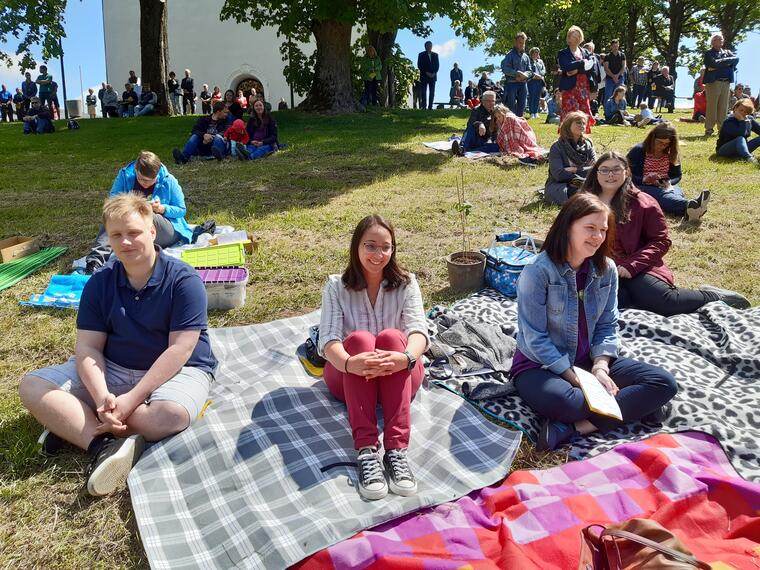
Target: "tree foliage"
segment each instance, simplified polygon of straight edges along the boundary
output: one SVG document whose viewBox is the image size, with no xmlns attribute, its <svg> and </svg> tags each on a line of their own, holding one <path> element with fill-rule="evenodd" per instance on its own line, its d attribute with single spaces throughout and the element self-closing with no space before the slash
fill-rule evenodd
<svg viewBox="0 0 760 570">
<path fill-rule="evenodd" d="M 388 106 L 406 107 L 411 88 L 419 73 L 413 62 L 406 57 L 398 44 L 394 43 L 388 55 L 383 62 L 383 77 L 389 78 L 389 81 L 381 81 L 378 90 L 378 100 Z M 369 44 L 368 33 L 357 39 L 352 48 L 352 82 L 355 98 L 360 98 L 364 89 L 364 85 L 361 75 L 361 61 Z M 390 89 L 393 91 L 392 95 L 386 92 Z"/>
<path fill-rule="evenodd" d="M 351 31 L 356 24 L 368 30 L 369 42 L 375 46 L 382 60 L 397 56 L 395 37 L 399 29 L 409 29 L 419 36 L 429 35 L 430 29 L 426 22 L 436 16 L 447 15 L 460 27 L 473 21 L 473 14 L 482 14 L 474 0 L 451 2 L 447 0 L 266 0 L 225 0 L 220 16 L 224 19 L 233 19 L 239 22 L 248 22 L 255 30 L 267 26 L 276 26 L 279 36 L 305 43 L 313 37 L 316 43 L 312 72 L 311 61 L 304 55 L 290 50 L 290 57 L 281 49 L 288 66 L 287 76 L 293 81 L 297 62 L 307 65 L 299 70 L 305 75 L 311 75 L 311 81 L 302 108 L 318 110 L 344 111 L 357 109 L 351 82 Z M 382 80 L 383 89 L 389 96 L 396 92 L 387 85 L 395 85 L 397 80 L 384 73 Z M 388 96 L 385 101 L 393 105 L 394 97 Z M 297 87 L 303 87 L 302 78 Z M 394 68 L 388 66 L 389 73 Z"/>
<path fill-rule="evenodd" d="M 760 5 L 757 1 L 745 0 L 712 0 L 706 3 L 707 22 L 711 29 L 719 29 L 724 37 L 724 45 L 728 48 L 734 50 L 739 43 L 744 40 L 748 32 L 760 28 Z"/>
<path fill-rule="evenodd" d="M 0 61 L 5 63 L 9 68 L 13 63 L 13 55 L 18 56 L 18 65 L 22 72 L 37 67 L 37 62 L 31 51 L 33 46 L 39 46 L 41 50 L 42 60 L 47 61 L 60 56 L 60 40 L 65 37 L 64 26 L 64 13 L 66 8 L 67 0 L 50 0 L 22 1 L 18 0 L 0 3 L 0 43 L 5 43 L 16 46 L 14 54 L 0 51 Z"/>
</svg>

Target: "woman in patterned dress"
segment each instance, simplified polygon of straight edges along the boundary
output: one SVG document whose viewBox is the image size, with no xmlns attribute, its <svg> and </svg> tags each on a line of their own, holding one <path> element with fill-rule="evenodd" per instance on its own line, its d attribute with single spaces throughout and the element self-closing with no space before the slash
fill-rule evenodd
<svg viewBox="0 0 760 570">
<path fill-rule="evenodd" d="M 577 26 L 570 26 L 566 36 L 568 47 L 561 50 L 558 54 L 558 62 L 561 72 L 559 88 L 562 93 L 562 104 L 560 116 L 560 121 L 564 120 L 564 116 L 571 111 L 581 111 L 588 116 L 586 128 L 586 134 L 591 133 L 591 128 L 596 122 L 591 112 L 590 101 L 590 87 L 588 75 L 594 64 L 594 59 L 588 51 L 580 47 L 584 40 L 583 31 Z"/>
</svg>

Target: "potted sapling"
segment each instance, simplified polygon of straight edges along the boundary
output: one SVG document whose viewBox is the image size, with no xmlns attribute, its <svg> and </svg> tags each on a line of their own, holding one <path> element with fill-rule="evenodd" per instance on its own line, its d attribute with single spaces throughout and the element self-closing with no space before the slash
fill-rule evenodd
<svg viewBox="0 0 760 570">
<path fill-rule="evenodd" d="M 462 250 L 451 254 L 446 257 L 450 288 L 457 293 L 472 291 L 483 287 L 483 280 L 486 258 L 483 253 L 471 250 L 468 229 L 468 218 L 472 210 L 472 204 L 466 200 L 464 182 L 464 174 L 461 170 L 461 179 L 456 179 L 457 195 L 457 202 L 454 207 L 457 217 L 458 225 L 461 229 L 462 243 Z"/>
</svg>

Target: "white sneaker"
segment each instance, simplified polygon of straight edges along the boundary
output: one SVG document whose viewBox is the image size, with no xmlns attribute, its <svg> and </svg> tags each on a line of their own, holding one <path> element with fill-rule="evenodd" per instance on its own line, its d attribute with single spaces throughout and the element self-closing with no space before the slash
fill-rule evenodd
<svg viewBox="0 0 760 570">
<path fill-rule="evenodd" d="M 386 482 L 381 461 L 376 449 L 369 447 L 364 447 L 359 452 L 357 460 L 359 475 L 359 484 L 358 488 L 361 495 L 370 500 L 377 500 L 386 496 L 388 492 L 388 486 Z"/>
<path fill-rule="evenodd" d="M 414 495 L 417 491 L 417 483 L 412 473 L 407 460 L 407 449 L 394 449 L 386 451 L 383 462 L 388 472 L 391 491 L 395 494 L 403 496 L 409 496 Z"/>
</svg>

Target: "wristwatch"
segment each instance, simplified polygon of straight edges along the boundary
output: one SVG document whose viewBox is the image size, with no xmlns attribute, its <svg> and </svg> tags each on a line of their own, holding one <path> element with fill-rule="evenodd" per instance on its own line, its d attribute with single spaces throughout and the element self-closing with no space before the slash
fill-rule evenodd
<svg viewBox="0 0 760 570">
<path fill-rule="evenodd" d="M 406 356 L 408 360 L 407 370 L 409 371 L 413 370 L 416 364 L 417 360 L 411 352 L 408 349 L 403 352 Z"/>
</svg>

